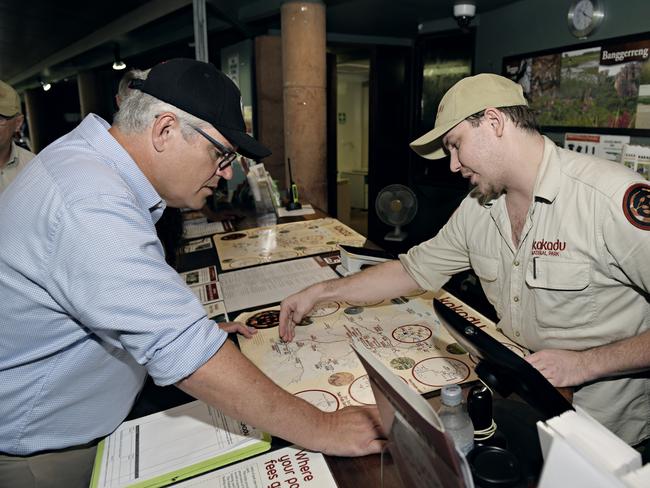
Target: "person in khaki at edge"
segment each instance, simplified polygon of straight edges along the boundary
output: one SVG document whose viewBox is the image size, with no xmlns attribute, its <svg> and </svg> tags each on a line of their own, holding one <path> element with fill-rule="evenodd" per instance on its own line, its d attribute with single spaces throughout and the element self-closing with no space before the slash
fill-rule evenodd
<svg viewBox="0 0 650 488">
<path fill-rule="evenodd" d="M 303 447 L 335 455 L 357 456 L 380 451 L 384 443 L 376 408 L 352 407 L 328 414 L 279 388 L 241 354 L 225 331 L 252 332 L 239 323 L 217 324 L 208 319 L 198 299 L 166 261 L 154 225 L 167 205 L 200 209 L 221 178 L 229 179 L 236 151 L 250 158 L 266 157 L 270 151 L 245 133 L 238 88 L 211 64 L 179 58 L 153 67 L 146 80 L 133 80 L 131 93 L 122 102 L 113 127 L 92 113 L 76 129 L 41 151 L 0 197 L 0 228 L 12 231 L 0 233 L 0 415 L 0 487 L 88 487 L 97 440 L 112 432 L 125 419 L 148 373 L 159 386 L 173 384 L 231 416 Z"/>
<path fill-rule="evenodd" d="M 552 141 L 541 135 L 519 85 L 498 75 L 481 74 L 458 81 L 441 99 L 434 129 L 413 142 L 410 147 L 426 158 L 437 159 L 450 155 L 450 169 L 470 180 L 474 188 L 436 236 L 400 255 L 398 260 L 378 265 L 343 279 L 316 284 L 282 301 L 279 333 L 286 341 L 293 338 L 295 325 L 317 302 L 333 300 L 371 301 L 407 294 L 412 288 L 439 290 L 453 274 L 472 268 L 499 317 L 498 325 L 511 340 L 536 352 L 526 358 L 556 387 L 575 387 L 573 400 L 629 444 L 637 445 L 650 437 L 650 379 L 639 371 L 650 368 L 650 184 L 622 165 L 557 148 Z"/>
<path fill-rule="evenodd" d="M 16 176 L 21 169 L 34 157 L 33 153 L 17 145 L 13 141 L 13 137 L 20 129 L 25 118 L 21 112 L 21 108 L 19 96 L 11 86 L 0 80 L 0 192 L 2 192 Z"/>
</svg>

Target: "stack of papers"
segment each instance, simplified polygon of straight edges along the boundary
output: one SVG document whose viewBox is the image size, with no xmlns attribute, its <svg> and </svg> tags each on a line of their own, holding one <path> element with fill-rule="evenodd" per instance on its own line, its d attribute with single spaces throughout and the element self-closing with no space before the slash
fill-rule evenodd
<svg viewBox="0 0 650 488">
<path fill-rule="evenodd" d="M 229 225 L 227 230 L 223 222 L 211 222 L 213 223 L 202 222 L 189 224 L 185 222 L 184 226 L 183 237 L 188 239 L 221 233 L 233 230 L 232 225 Z"/>
<path fill-rule="evenodd" d="M 578 407 L 576 411 L 568 411 L 543 423 L 538 421 L 537 425 L 541 447 L 545 462 L 539 485 L 540 488 L 548 488 L 557 486 L 588 487 L 623 487 L 628 486 L 620 479 L 625 475 L 641 467 L 641 458 L 639 453 Z"/>
<path fill-rule="evenodd" d="M 215 265 L 181 273 L 181 276 L 185 282 L 200 300 L 208 317 L 211 318 L 222 314 L 226 314 L 226 310 L 224 300 L 218 280 L 218 274 Z"/>
<path fill-rule="evenodd" d="M 243 423 L 234 420 L 199 400 L 161 412 L 125 422 L 99 444 L 90 487 L 96 488 L 141 487 L 159 487 L 188 478 L 269 450 L 272 441 L 269 435 Z"/>
</svg>

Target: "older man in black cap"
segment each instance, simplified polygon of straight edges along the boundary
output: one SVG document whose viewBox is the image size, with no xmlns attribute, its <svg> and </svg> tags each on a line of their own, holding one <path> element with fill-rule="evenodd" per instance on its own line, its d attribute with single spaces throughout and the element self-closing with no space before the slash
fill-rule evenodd
<svg viewBox="0 0 650 488">
<path fill-rule="evenodd" d="M 11 228 L 11 233 L 0 233 L 0 301 L 4 304 L 0 312 L 0 453 L 0 486 L 88 486 L 96 440 L 112 432 L 125 418 L 148 373 L 158 385 L 175 385 L 229 415 L 305 447 L 338 455 L 361 455 L 381 450 L 376 410 L 352 407 L 328 414 L 280 389 L 251 364 L 227 338 L 226 330 L 252 334 L 240 324 L 216 324 L 207 318 L 200 303 L 165 260 L 154 226 L 166 205 L 200 209 L 220 178 L 231 178 L 231 163 L 238 152 L 253 159 L 263 158 L 271 152 L 246 134 L 237 86 L 214 66 L 193 60 L 175 59 L 153 67 L 146 80 L 133 80 L 131 94 L 122 101 L 113 126 L 91 114 L 75 129 L 42 151 L 0 198 L 0 228 Z"/>
<path fill-rule="evenodd" d="M 0 192 L 2 192 L 16 176 L 19 170 L 23 168 L 35 155 L 31 152 L 15 144 L 13 138 L 23 124 L 24 118 L 21 112 L 20 100 L 18 94 L 11 86 L 0 80 Z"/>
</svg>

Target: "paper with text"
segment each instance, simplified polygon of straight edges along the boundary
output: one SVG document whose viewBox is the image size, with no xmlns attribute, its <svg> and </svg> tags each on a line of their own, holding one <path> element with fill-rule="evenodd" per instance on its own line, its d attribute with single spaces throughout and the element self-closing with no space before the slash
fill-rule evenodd
<svg viewBox="0 0 650 488">
<path fill-rule="evenodd" d="M 337 486 L 323 455 L 292 446 L 261 455 L 252 459 L 235 464 L 180 483 L 174 486 L 186 488 L 266 488 L 271 487 L 332 488 Z"/>
<path fill-rule="evenodd" d="M 91 484 L 93 488 L 142 487 L 164 486 L 172 482 L 190 477 L 268 450 L 270 446 L 270 436 L 252 427 L 232 419 L 210 406 L 200 401 L 190 403 L 161 412 L 125 422 L 99 444 Z"/>
<path fill-rule="evenodd" d="M 226 308 L 229 312 L 278 302 L 290 295 L 297 292 L 310 285 L 326 280 L 338 278 L 337 274 L 328 266 L 319 264 L 315 259 L 310 257 L 223 273 L 219 276 Z"/>
</svg>

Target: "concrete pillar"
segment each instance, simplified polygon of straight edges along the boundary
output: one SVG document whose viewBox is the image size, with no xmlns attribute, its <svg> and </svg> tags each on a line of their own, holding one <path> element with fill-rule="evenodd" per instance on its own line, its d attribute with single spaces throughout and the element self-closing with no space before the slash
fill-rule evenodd
<svg viewBox="0 0 650 488">
<path fill-rule="evenodd" d="M 101 105 L 98 94 L 99 92 L 96 80 L 95 73 L 91 71 L 87 71 L 78 73 L 77 78 L 80 107 L 81 117 L 82 119 L 90 113 L 101 113 Z"/>
<path fill-rule="evenodd" d="M 284 125 L 285 133 L 285 159 L 290 158 L 293 177 L 299 188 L 301 200 L 310 203 L 320 209 L 327 210 L 326 141 L 326 48 L 325 7 L 322 1 L 303 1 L 286 1 L 281 8 Z"/>
<path fill-rule="evenodd" d="M 39 86 L 39 88 L 30 89 L 25 91 L 25 114 L 29 130 L 29 138 L 32 150 L 36 154 L 43 148 L 42 125 L 39 113 L 42 113 L 42 90 Z"/>
</svg>

